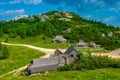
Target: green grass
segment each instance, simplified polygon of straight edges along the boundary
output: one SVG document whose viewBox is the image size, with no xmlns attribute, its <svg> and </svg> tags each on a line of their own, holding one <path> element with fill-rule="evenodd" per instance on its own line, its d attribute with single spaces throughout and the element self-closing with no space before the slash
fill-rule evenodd
<svg viewBox="0 0 120 80">
<path fill-rule="evenodd" d="M 12 43 L 21 44 L 19 43 L 23 44 L 27 44 L 41 47 L 48 48 L 59 48 L 57 47 L 62 48 L 68 48 L 68 46 L 70 43 L 69 42 L 63 43 L 56 43 L 52 42 L 52 40 L 53 38 L 44 37 L 46 38 L 44 40 L 42 35 L 38 35 L 40 36 L 32 37 L 27 37 L 24 39 L 22 39 L 19 37 L 13 39 L 13 38 L 7 38 L 8 42 L 8 43 Z M 4 42 L 6 38 L 7 37 L 8 37 L 7 34 L 5 38 L 5 36 L 1 38 L 0 39 L 1 42 Z"/>
<path fill-rule="evenodd" d="M 94 53 L 98 53 L 102 52 L 106 53 L 104 52 L 109 52 L 107 51 L 103 48 L 93 48 L 87 47 L 89 48 L 76 48 L 82 52 L 86 52 L 89 51 Z"/>
<path fill-rule="evenodd" d="M 76 71 L 65 71 L 61 72 L 57 71 L 52 71 L 47 74 L 43 73 L 39 75 L 30 76 L 26 76 L 18 75 L 17 77 L 12 74 L 10 74 L 1 78 L 0 79 L 1 80 L 120 80 L 120 68 L 116 69 L 112 68 L 107 68 L 105 69 L 88 70 Z M 0 60 L 0 75 L 4 74 L 15 69 L 16 68 L 18 68 L 26 65 L 34 58 L 38 58 L 38 57 L 43 55 L 44 54 L 37 51 L 27 48 L 23 47 L 9 46 L 8 47 L 10 51 L 10 55 L 9 58 L 4 60 Z M 25 39 L 21 39 L 18 37 L 14 39 L 8 38 L 8 43 L 28 44 L 42 47 L 49 48 L 58 48 L 56 47 L 63 48 L 68 48 L 69 42 L 67 43 L 53 43 L 51 42 L 52 38 L 47 38 L 44 40 L 43 41 L 42 36 L 38 36 L 34 37 L 29 37 Z M 104 51 L 104 49 L 98 50 L 93 49 L 89 48 L 90 51 L 95 52 L 99 52 Z M 5 40 L 5 36 L 4 38 L 0 38 L 0 41 L 4 41 Z M 84 52 L 84 51 L 88 51 L 88 49 L 79 49 Z"/>
<path fill-rule="evenodd" d="M 120 68 L 116 69 L 112 68 L 106 68 L 104 69 L 89 70 L 75 71 L 66 71 L 62 72 L 56 71 L 52 71 L 46 74 L 44 73 L 39 74 L 41 75 L 26 76 L 18 75 L 20 76 L 14 77 L 10 77 L 8 76 L 1 79 L 4 80 L 120 80 Z"/>
<path fill-rule="evenodd" d="M 64 43 L 53 43 L 52 40 L 54 38 L 51 38 L 45 37 L 45 41 L 43 38 L 42 40 L 43 36 L 41 35 L 34 37 L 27 37 L 26 39 L 22 39 L 19 37 L 12 39 L 14 38 L 8 38 L 8 43 L 12 43 L 21 44 L 19 43 L 23 44 L 27 44 L 41 47 L 48 48 L 55 48 L 53 49 L 60 48 L 68 48 L 68 47 L 70 44 L 73 45 L 77 44 L 75 43 L 71 43 L 68 41 Z M 87 52 L 88 50 L 88 49 L 92 52 L 98 53 L 101 52 L 105 52 L 105 49 L 101 48 L 97 49 L 98 48 L 79 48 L 77 49 L 83 52 Z M 0 38 L 0 41 L 4 42 L 6 38 L 7 37 L 9 37 L 7 35 L 2 38 Z"/>
<path fill-rule="evenodd" d="M 7 46 L 9 50 L 10 54 L 9 58 L 1 60 L 0 61 L 0 75 L 4 74 L 15 69 L 16 68 L 22 67 L 28 64 L 32 59 L 37 58 L 45 54 L 40 52 L 24 47 L 11 46 Z"/>
</svg>

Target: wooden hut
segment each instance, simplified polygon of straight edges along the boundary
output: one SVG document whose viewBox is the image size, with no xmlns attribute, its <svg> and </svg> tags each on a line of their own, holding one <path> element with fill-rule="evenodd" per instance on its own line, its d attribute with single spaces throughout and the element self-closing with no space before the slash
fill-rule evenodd
<svg viewBox="0 0 120 80">
<path fill-rule="evenodd" d="M 64 52 L 66 53 L 62 53 L 59 49 L 56 49 L 55 53 L 54 51 L 54 56 L 46 58 L 40 59 L 41 58 L 37 59 L 33 59 L 28 66 L 27 71 L 27 73 L 28 75 L 36 73 L 40 73 L 41 71 L 45 71 L 54 70 L 58 68 L 59 66 L 63 66 L 72 62 L 73 62 L 76 57 L 76 56 L 78 52 L 73 46 L 71 46 Z"/>
<path fill-rule="evenodd" d="M 57 36 L 51 41 L 60 43 L 65 42 L 67 41 L 65 40 L 67 39 L 63 38 L 63 36 Z"/>
<path fill-rule="evenodd" d="M 65 63 L 65 62 L 64 58 L 57 56 L 56 57 L 52 57 L 40 59 L 41 58 L 37 59 L 33 59 L 31 62 L 28 66 L 28 74 L 30 75 L 31 74 L 38 73 L 42 71 L 46 71 L 53 70 L 57 69 L 59 66 L 63 66 Z"/>
<path fill-rule="evenodd" d="M 76 57 L 76 56 L 78 52 L 73 46 L 70 46 L 65 52 L 64 54 L 68 55 L 68 57 Z"/>
<path fill-rule="evenodd" d="M 107 36 L 103 33 L 102 32 L 102 37 L 105 38 Z"/>
<path fill-rule="evenodd" d="M 90 42 L 89 46 L 90 44 L 90 47 L 96 48 L 100 48 L 102 46 L 100 45 L 99 45 L 94 42 Z"/>
<path fill-rule="evenodd" d="M 53 57 L 58 56 L 63 54 L 63 53 L 58 47 L 51 56 Z"/>
<path fill-rule="evenodd" d="M 83 48 L 87 48 L 87 43 L 86 43 L 82 40 L 80 40 L 76 45 L 76 47 Z"/>
<path fill-rule="evenodd" d="M 66 53 L 64 53 L 67 61 L 67 65 L 68 64 L 74 61 L 74 59 L 75 59 L 78 52 L 73 46 L 71 46 L 64 52 Z"/>
<path fill-rule="evenodd" d="M 97 44 L 94 42 L 90 42 L 90 47 L 94 47 L 93 48 L 97 47 Z"/>
</svg>

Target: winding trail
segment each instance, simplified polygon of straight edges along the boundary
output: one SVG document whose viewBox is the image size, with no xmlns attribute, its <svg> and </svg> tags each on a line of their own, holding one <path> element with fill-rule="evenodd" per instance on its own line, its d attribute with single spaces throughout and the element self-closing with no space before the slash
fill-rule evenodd
<svg viewBox="0 0 120 80">
<path fill-rule="evenodd" d="M 13 44 L 2 42 L 1 43 L 1 44 L 13 46 L 22 46 L 30 48 L 44 53 L 46 54 L 40 58 L 46 58 L 50 56 L 55 50 L 56 49 L 50 49 L 38 47 L 30 45 L 22 44 Z"/>
<path fill-rule="evenodd" d="M 105 52 L 103 53 L 99 53 L 95 54 L 97 53 L 92 53 L 93 55 L 104 56 L 108 56 L 115 59 L 120 59 L 120 48 L 115 50 L 114 50 L 110 52 L 105 53 Z"/>
<path fill-rule="evenodd" d="M 22 44 L 13 44 L 2 42 L 1 43 L 5 45 L 18 46 L 22 46 L 27 47 L 32 49 L 37 50 L 44 53 L 46 54 L 40 58 L 45 58 L 49 57 L 53 52 L 54 54 L 55 49 L 50 49 L 38 47 L 30 45 Z M 120 58 L 120 48 L 118 49 L 117 49 L 113 51 L 106 53 L 96 53 L 98 54 L 94 53 L 93 54 L 93 55 L 97 55 L 106 56 L 106 55 L 113 58 Z M 64 53 L 65 50 L 66 49 L 62 50 Z"/>
<path fill-rule="evenodd" d="M 27 64 L 26 66 L 16 69 L 5 74 L 1 75 L 0 76 L 1 77 L 3 77 L 10 74 L 15 73 L 12 75 L 16 76 L 17 74 L 18 73 L 26 69 L 27 68 Z"/>
<path fill-rule="evenodd" d="M 53 52 L 54 54 L 55 49 L 50 49 L 38 47 L 30 45 L 22 44 L 13 44 L 2 42 L 0 43 L 4 45 L 15 46 L 22 46 L 30 48 L 41 52 L 45 53 L 45 55 L 39 58 L 45 58 L 49 57 Z M 119 57 L 120 59 L 120 49 L 119 49 L 112 51 L 108 53 L 97 53 L 99 54 L 93 53 L 92 55 L 104 56 L 108 55 L 107 56 L 118 59 Z M 14 70 L 0 76 L 1 77 L 3 77 L 12 73 L 15 73 L 13 75 L 15 76 L 21 71 L 25 70 L 27 68 L 27 64 L 26 66 L 24 66 L 20 68 Z M 64 53 L 65 50 L 66 49 L 62 50 Z"/>
<path fill-rule="evenodd" d="M 38 51 L 41 52 L 45 53 L 45 55 L 39 58 L 46 58 L 50 56 L 55 50 L 56 49 L 50 49 L 38 47 L 30 45 L 22 44 L 13 44 L 2 42 L 0 43 L 4 45 L 15 46 L 22 46 L 30 48 Z M 26 69 L 27 68 L 27 64 L 26 66 L 24 66 L 20 68 L 14 70 L 2 75 L 0 75 L 0 77 L 3 77 L 10 74 L 15 73 L 12 75 L 17 76 L 18 73 Z"/>
</svg>

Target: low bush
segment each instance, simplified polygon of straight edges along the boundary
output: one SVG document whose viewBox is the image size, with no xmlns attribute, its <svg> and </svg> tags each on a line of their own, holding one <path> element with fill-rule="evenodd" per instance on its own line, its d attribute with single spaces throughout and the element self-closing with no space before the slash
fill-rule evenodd
<svg viewBox="0 0 120 80">
<path fill-rule="evenodd" d="M 107 56 L 92 56 L 89 52 L 89 54 L 78 53 L 77 57 L 74 62 L 68 65 L 63 66 L 58 68 L 58 70 L 64 71 L 69 70 L 76 70 L 89 69 L 87 70 L 91 69 L 106 68 L 120 68 L 120 60 L 119 59 L 117 60 L 118 59 L 113 59 Z"/>
</svg>

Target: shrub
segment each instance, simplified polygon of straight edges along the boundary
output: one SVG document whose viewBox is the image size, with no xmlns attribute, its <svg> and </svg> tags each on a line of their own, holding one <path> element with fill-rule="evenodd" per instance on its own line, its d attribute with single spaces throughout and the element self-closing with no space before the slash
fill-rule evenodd
<svg viewBox="0 0 120 80">
<path fill-rule="evenodd" d="M 120 68 L 120 60 L 116 60 L 111 58 L 107 56 L 94 56 L 90 55 L 90 51 L 88 54 L 84 54 L 80 52 L 81 53 L 78 53 L 77 57 L 74 62 L 66 66 L 64 66 L 57 69 L 64 71 L 69 70 L 78 70 L 87 69 L 91 69 L 106 68 L 110 67 L 113 68 Z"/>
</svg>

